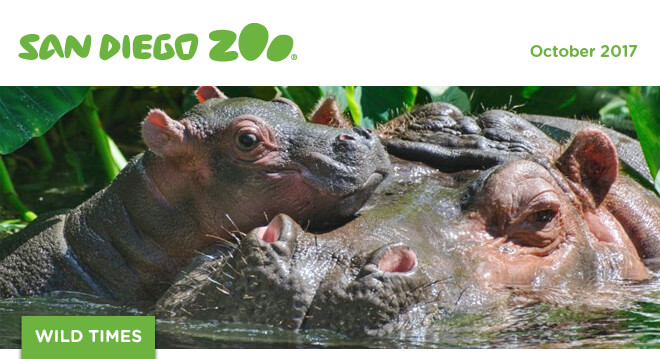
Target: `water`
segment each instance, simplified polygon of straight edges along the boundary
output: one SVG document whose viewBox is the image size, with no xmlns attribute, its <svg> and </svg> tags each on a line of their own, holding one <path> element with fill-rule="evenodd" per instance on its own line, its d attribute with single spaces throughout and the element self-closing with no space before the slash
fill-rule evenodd
<svg viewBox="0 0 660 359">
<path fill-rule="evenodd" d="M 618 309 L 595 308 L 582 305 L 573 308 L 544 304 L 512 307 L 485 313 L 472 314 L 444 312 L 429 328 L 415 328 L 393 335 L 382 337 L 350 337 L 322 330 L 296 332 L 265 326 L 196 321 L 156 321 L 156 348 L 302 348 L 325 347 L 418 348 L 626 348 L 634 347 L 660 348 L 660 284 L 657 280 L 630 290 L 644 292 L 636 300 Z M 47 296 L 31 298 L 19 298 L 0 301 L 0 348 L 20 348 L 20 315 L 140 315 L 149 314 L 146 310 L 117 304 L 107 300 L 75 293 L 57 293 Z"/>
</svg>

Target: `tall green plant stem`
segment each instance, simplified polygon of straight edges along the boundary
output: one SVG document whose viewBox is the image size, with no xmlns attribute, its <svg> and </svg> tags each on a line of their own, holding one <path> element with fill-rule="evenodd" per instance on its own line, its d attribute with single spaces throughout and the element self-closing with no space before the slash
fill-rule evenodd
<svg viewBox="0 0 660 359">
<path fill-rule="evenodd" d="M 93 92 L 89 91 L 80 107 L 82 115 L 81 119 L 84 124 L 88 134 L 92 139 L 99 153 L 108 181 L 112 181 L 126 164 L 126 160 L 116 145 L 103 129 L 95 102 L 93 98 Z"/>
<path fill-rule="evenodd" d="M 350 112 L 354 125 L 358 126 L 360 124 L 362 116 L 360 106 L 355 98 L 355 86 L 345 86 L 345 91 L 347 99 L 349 112 Z"/>
<path fill-rule="evenodd" d="M 50 165 L 54 164 L 54 158 L 51 151 L 49 146 L 46 140 L 43 136 L 33 138 L 33 142 L 37 150 L 38 154 L 40 158 L 46 165 Z"/>
<path fill-rule="evenodd" d="M 28 221 L 32 221 L 37 218 L 36 214 L 28 209 L 21 201 L 14 187 L 9 174 L 1 156 L 0 159 L 0 188 L 4 197 L 6 198 L 8 203 L 15 209 L 19 211 L 23 220 Z"/>
</svg>

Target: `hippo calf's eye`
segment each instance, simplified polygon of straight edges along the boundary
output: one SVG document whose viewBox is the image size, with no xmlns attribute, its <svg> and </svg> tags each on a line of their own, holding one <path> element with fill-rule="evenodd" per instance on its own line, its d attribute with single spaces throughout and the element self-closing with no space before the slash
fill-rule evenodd
<svg viewBox="0 0 660 359">
<path fill-rule="evenodd" d="M 237 137 L 237 143 L 240 149 L 245 150 L 249 150 L 253 149 L 259 144 L 260 140 L 258 136 L 256 134 L 252 133 L 243 133 Z"/>
</svg>

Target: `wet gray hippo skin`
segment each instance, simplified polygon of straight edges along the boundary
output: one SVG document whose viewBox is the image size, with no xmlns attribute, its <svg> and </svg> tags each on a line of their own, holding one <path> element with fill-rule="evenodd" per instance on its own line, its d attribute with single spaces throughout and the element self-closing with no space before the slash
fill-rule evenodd
<svg viewBox="0 0 660 359">
<path fill-rule="evenodd" d="M 387 155 L 376 137 L 362 129 L 339 129 L 306 122 L 298 107 L 287 100 L 278 99 L 268 102 L 245 98 L 228 99 L 215 87 L 201 87 L 196 94 L 201 103 L 175 121 L 159 110 L 150 111 L 143 124 L 142 133 L 149 150 L 133 159 L 112 184 L 70 212 L 41 217 L 23 231 L 3 241 L 0 250 L 0 297 L 27 296 L 58 290 L 79 291 L 128 302 L 155 301 L 167 289 L 175 275 L 204 248 L 217 242 L 230 241 L 241 232 L 263 225 L 279 213 L 285 213 L 308 228 L 322 228 L 340 223 L 355 213 L 367 200 L 390 169 Z"/>
<path fill-rule="evenodd" d="M 501 305 L 539 301 L 558 303 L 597 303 L 603 292 L 649 278 L 653 273 L 645 265 L 660 255 L 660 202 L 654 194 L 619 173 L 616 149 L 607 136 L 598 129 L 583 129 L 563 148 L 514 114 L 499 111 L 486 113 L 473 121 L 471 137 L 461 138 L 466 121 L 446 121 L 449 130 L 429 126 L 429 116 L 405 117 L 403 127 L 381 129 L 389 149 L 394 141 L 407 155 L 416 154 L 442 171 L 414 162 L 393 159 L 393 172 L 352 222 L 325 233 L 310 233 L 286 215 L 275 217 L 268 225 L 249 232 L 238 245 L 218 246 L 187 268 L 158 303 L 155 312 L 159 317 L 262 323 L 290 329 L 324 328 L 353 335 L 383 334 L 409 327 L 422 327 L 446 310 L 479 311 Z M 464 117 L 451 106 L 436 104 L 421 110 L 453 112 L 459 120 Z M 481 146 L 492 150 L 483 156 L 473 151 Z M 516 139 L 512 131 L 529 131 L 526 137 Z M 438 147 L 443 160 L 439 162 L 432 154 Z M 509 138 L 499 149 L 497 139 Z"/>
</svg>

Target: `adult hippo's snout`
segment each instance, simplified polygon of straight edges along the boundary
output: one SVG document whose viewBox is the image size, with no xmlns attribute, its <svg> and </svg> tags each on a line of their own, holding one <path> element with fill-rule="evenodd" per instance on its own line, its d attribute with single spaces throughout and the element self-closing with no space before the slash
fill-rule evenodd
<svg viewBox="0 0 660 359">
<path fill-rule="evenodd" d="M 368 252 L 358 251 L 354 248 L 342 248 L 341 243 L 333 239 L 325 239 L 305 231 L 287 215 L 277 215 L 267 226 L 259 227 L 248 233 L 236 248 L 219 247 L 207 256 L 207 262 L 192 264 L 157 304 L 156 314 L 162 317 L 184 316 L 198 319 L 269 324 L 289 329 L 324 328 L 343 332 L 377 334 L 391 331 L 410 321 L 401 319 L 413 308 L 431 300 L 434 285 L 420 267 L 415 251 L 403 243 L 379 244 L 379 241 L 366 241 Z"/>
<path fill-rule="evenodd" d="M 295 268 L 295 250 L 299 247 L 298 238 L 303 231 L 299 225 L 286 215 L 278 215 L 266 226 L 256 228 L 247 234 L 239 244 L 219 244 L 215 248 L 207 250 L 207 256 L 199 257 L 205 263 L 195 263 L 183 270 L 181 275 L 165 296 L 157 303 L 157 314 L 167 317 L 184 314 L 185 316 L 207 320 L 212 319 L 233 322 L 251 322 L 269 324 L 276 323 L 283 328 L 296 329 L 300 327 L 314 295 L 314 290 L 318 283 L 309 272 L 306 276 Z"/>
<path fill-rule="evenodd" d="M 415 251 L 400 242 L 385 245 L 373 251 L 369 259 L 358 270 L 359 264 L 355 263 L 355 271 L 348 271 L 341 265 L 330 270 L 318 289 L 302 327 L 306 329 L 323 328 L 345 333 L 376 335 L 381 335 L 410 326 L 416 310 L 429 304 L 433 305 L 435 285 L 419 265 Z M 423 313 L 428 313 L 428 309 L 424 309 Z"/>
</svg>

